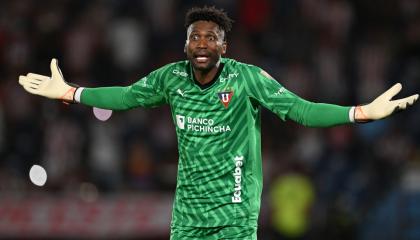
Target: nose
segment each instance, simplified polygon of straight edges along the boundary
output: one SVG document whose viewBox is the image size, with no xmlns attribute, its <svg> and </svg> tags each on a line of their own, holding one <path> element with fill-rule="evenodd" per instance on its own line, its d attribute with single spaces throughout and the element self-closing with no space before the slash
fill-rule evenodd
<svg viewBox="0 0 420 240">
<path fill-rule="evenodd" d="M 197 45 L 198 48 L 207 48 L 208 44 L 206 38 L 200 38 Z"/>
</svg>

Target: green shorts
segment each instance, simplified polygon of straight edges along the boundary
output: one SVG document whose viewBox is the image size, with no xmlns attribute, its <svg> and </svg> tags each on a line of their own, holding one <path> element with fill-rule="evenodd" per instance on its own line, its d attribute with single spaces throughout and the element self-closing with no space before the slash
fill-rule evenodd
<svg viewBox="0 0 420 240">
<path fill-rule="evenodd" d="M 196 227 L 179 227 L 171 229 L 171 235 L 170 240 L 193 240 L 197 239 L 204 240 L 220 240 L 224 239 L 235 240 L 257 240 L 257 227 L 232 226 L 221 226 L 219 227 L 212 227 L 208 228 Z"/>
</svg>

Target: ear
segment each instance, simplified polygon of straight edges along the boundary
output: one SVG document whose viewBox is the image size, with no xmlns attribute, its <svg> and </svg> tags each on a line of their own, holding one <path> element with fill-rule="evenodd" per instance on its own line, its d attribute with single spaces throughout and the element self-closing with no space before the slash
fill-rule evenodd
<svg viewBox="0 0 420 240">
<path fill-rule="evenodd" d="M 227 43 L 225 40 L 222 45 L 222 54 L 225 54 L 227 50 Z"/>
<path fill-rule="evenodd" d="M 185 41 L 184 49 L 184 53 L 186 53 L 187 52 L 187 48 L 188 40 Z"/>
</svg>

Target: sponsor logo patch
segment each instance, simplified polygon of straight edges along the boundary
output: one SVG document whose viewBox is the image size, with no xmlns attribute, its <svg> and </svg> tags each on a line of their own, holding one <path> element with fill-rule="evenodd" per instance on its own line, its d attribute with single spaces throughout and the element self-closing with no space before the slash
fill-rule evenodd
<svg viewBox="0 0 420 240">
<path fill-rule="evenodd" d="M 234 179 L 234 190 L 232 198 L 232 203 L 241 203 L 242 201 L 241 192 L 242 194 L 242 169 L 244 158 L 243 156 L 235 156 L 234 160 L 235 164 L 235 168 L 233 173 Z"/>
<path fill-rule="evenodd" d="M 219 125 L 215 123 L 213 119 L 207 118 L 200 118 L 185 116 L 177 114 L 176 117 L 176 123 L 179 129 L 186 131 L 198 132 L 213 133 L 219 133 L 230 132 L 231 130 L 230 126 L 228 125 Z"/>
</svg>

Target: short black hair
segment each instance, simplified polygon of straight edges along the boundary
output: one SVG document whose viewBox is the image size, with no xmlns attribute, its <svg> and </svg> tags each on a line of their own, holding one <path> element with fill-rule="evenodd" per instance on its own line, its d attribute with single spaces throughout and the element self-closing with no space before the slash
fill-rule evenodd
<svg viewBox="0 0 420 240">
<path fill-rule="evenodd" d="M 222 9 L 217 9 L 216 7 L 212 6 L 206 6 L 202 7 L 194 7 L 188 10 L 185 20 L 185 27 L 187 28 L 193 23 L 197 21 L 211 21 L 217 24 L 220 28 L 221 29 L 225 31 L 225 33 L 229 32 L 231 30 L 233 21 L 232 19 L 228 17 L 227 13 Z"/>
</svg>

